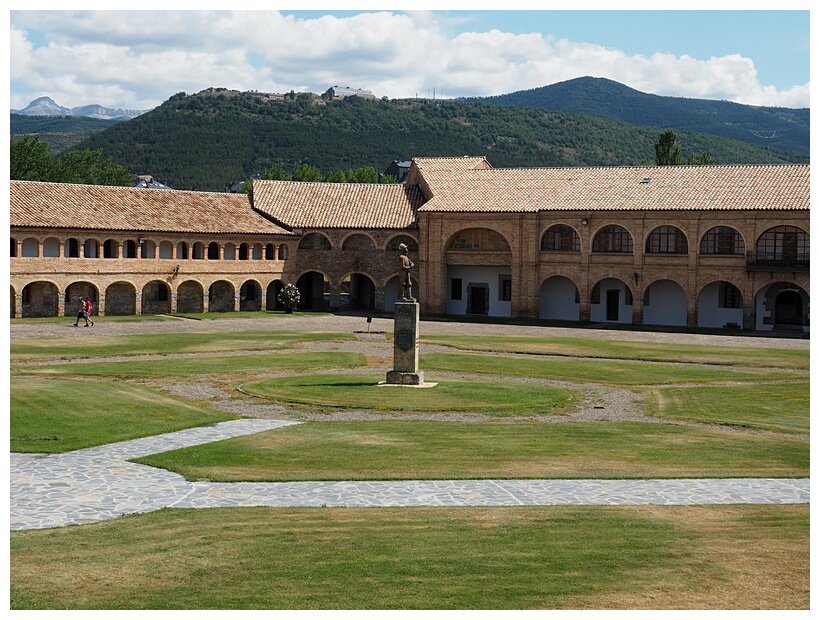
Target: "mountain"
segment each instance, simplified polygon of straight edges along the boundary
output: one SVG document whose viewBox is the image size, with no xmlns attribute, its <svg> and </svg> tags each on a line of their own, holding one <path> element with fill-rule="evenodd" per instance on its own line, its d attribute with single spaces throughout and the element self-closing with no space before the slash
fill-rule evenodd
<svg viewBox="0 0 820 620">
<path fill-rule="evenodd" d="M 640 125 L 659 127 L 681 131 L 695 131 L 738 140 L 757 146 L 786 150 L 808 155 L 810 149 L 809 108 L 799 109 L 749 106 L 730 102 L 662 96 L 644 93 L 604 78 L 582 77 L 543 87 L 490 97 L 463 98 L 464 101 L 550 110 L 581 114 Z"/>
<path fill-rule="evenodd" d="M 664 127 L 649 127 L 578 114 L 451 100 L 366 100 L 356 96 L 333 101 L 306 92 L 281 96 L 212 89 L 193 95 L 179 93 L 151 111 L 98 132 L 78 144 L 77 148 L 99 149 L 135 174 L 152 174 L 174 188 L 222 191 L 231 182 L 252 177 L 272 166 L 281 166 L 288 172 L 304 162 L 326 174 L 369 166 L 383 171 L 394 160 L 422 156 L 486 156 L 495 167 L 642 165 L 654 161 L 654 144 Z M 676 131 L 685 158 L 708 152 L 719 164 L 804 162 L 809 156 L 756 146 L 703 133 Z"/>
<path fill-rule="evenodd" d="M 134 110 L 118 108 L 107 108 L 96 104 L 81 106 L 73 108 L 66 108 L 56 104 L 50 97 L 41 97 L 34 100 L 22 110 L 12 110 L 11 113 L 26 116 L 75 116 L 109 120 L 127 120 L 139 116 L 148 110 Z"/>
</svg>

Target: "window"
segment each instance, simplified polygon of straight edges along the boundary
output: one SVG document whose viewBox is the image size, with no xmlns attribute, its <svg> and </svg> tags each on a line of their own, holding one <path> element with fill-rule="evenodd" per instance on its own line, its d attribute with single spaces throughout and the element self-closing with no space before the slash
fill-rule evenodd
<svg viewBox="0 0 820 620">
<path fill-rule="evenodd" d="M 738 288 L 727 282 L 720 283 L 719 294 L 718 307 L 723 308 L 742 308 L 742 296 Z"/>
<path fill-rule="evenodd" d="M 219 244 L 216 242 L 210 242 L 208 246 L 207 255 L 208 260 L 219 260 L 219 256 L 220 250 Z"/>
<path fill-rule="evenodd" d="M 389 241 L 386 247 L 386 252 L 400 252 L 399 247 L 400 243 L 406 245 L 408 249 L 408 253 L 418 252 L 418 245 L 415 239 L 409 236 L 401 235 L 400 236 L 394 237 Z"/>
<path fill-rule="evenodd" d="M 686 254 L 688 251 L 688 246 L 686 238 L 683 232 L 679 229 L 673 226 L 661 226 L 652 231 L 647 240 L 646 247 L 646 253 L 681 254 Z"/>
<path fill-rule="evenodd" d="M 283 260 L 287 259 L 288 255 L 288 246 L 285 244 L 281 244 L 278 249 L 278 256 L 279 260 Z"/>
<path fill-rule="evenodd" d="M 308 250 L 330 250 L 331 246 L 330 242 L 325 236 L 318 233 L 310 233 L 301 239 L 299 243 L 299 249 Z"/>
<path fill-rule="evenodd" d="M 487 229 L 478 228 L 464 230 L 457 234 L 450 243 L 449 250 L 470 250 L 493 251 L 509 251 L 510 247 L 505 238 L 500 233 Z"/>
<path fill-rule="evenodd" d="M 548 228 L 541 241 L 541 251 L 549 251 L 580 252 L 580 238 L 575 229 L 570 226 L 561 224 L 563 225 L 555 225 Z"/>
<path fill-rule="evenodd" d="M 99 258 L 99 246 L 97 241 L 93 239 L 87 239 L 84 244 L 84 258 Z"/>
<path fill-rule="evenodd" d="M 342 251 L 347 251 L 370 252 L 375 251 L 375 246 L 372 240 L 367 235 L 361 234 L 354 234 L 347 238 L 344 242 L 342 247 Z"/>
<path fill-rule="evenodd" d="M 43 257 L 58 257 L 59 255 L 60 244 L 58 239 L 52 237 L 46 239 L 43 243 Z"/>
<path fill-rule="evenodd" d="M 451 300 L 462 300 L 462 288 L 463 284 L 461 278 L 452 278 L 450 284 L 450 296 Z"/>
<path fill-rule="evenodd" d="M 701 241 L 700 250 L 700 254 L 712 254 L 723 255 L 744 254 L 745 248 L 743 239 L 739 232 L 731 227 L 720 226 L 708 230 Z"/>
<path fill-rule="evenodd" d="M 273 244 L 269 243 L 265 245 L 265 260 L 274 260 L 275 258 L 275 249 Z"/>
<path fill-rule="evenodd" d="M 109 239 L 104 242 L 103 247 L 103 258 L 118 258 L 118 246 L 116 240 Z"/>
<path fill-rule="evenodd" d="M 511 301 L 511 280 L 510 276 L 506 275 L 500 275 L 499 278 L 499 292 L 498 301 Z"/>
<path fill-rule="evenodd" d="M 176 255 L 177 259 L 188 259 L 188 246 L 186 242 L 179 242 L 177 245 L 177 250 Z"/>
<path fill-rule="evenodd" d="M 65 256 L 69 258 L 79 258 L 79 241 L 75 238 L 69 238 L 64 249 Z"/>
<path fill-rule="evenodd" d="M 592 247 L 592 252 L 621 253 L 633 253 L 633 242 L 632 237 L 626 229 L 618 225 L 612 225 L 602 228 L 595 236 Z"/>
<path fill-rule="evenodd" d="M 17 242 L 15 238 L 11 237 L 10 240 L 10 257 L 16 257 L 17 255 Z"/>
<path fill-rule="evenodd" d="M 775 260 L 790 259 L 800 261 L 809 261 L 809 236 L 801 229 L 791 226 L 779 226 L 766 231 L 759 239 L 757 245 L 757 260 Z"/>
<path fill-rule="evenodd" d="M 239 247 L 238 256 L 239 260 L 248 260 L 248 256 L 249 252 L 247 243 L 242 243 Z"/>
</svg>

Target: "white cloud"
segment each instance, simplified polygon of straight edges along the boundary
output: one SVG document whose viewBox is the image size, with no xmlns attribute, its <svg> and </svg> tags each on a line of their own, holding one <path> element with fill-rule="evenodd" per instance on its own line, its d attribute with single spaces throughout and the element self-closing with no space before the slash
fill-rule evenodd
<svg viewBox="0 0 820 620">
<path fill-rule="evenodd" d="M 308 90 L 319 93 L 336 84 L 369 89 L 379 96 L 395 98 L 426 95 L 434 88 L 446 97 L 493 95 L 528 89 L 586 75 L 606 77 L 645 92 L 686 97 L 730 100 L 755 105 L 809 107 L 809 84 L 799 85 L 784 91 L 760 83 L 752 60 L 737 55 L 704 59 L 657 54 L 648 57 L 536 33 L 516 35 L 495 30 L 446 36 L 432 12 L 393 13 L 382 11 L 341 18 L 329 16 L 300 21 L 273 11 L 254 12 L 170 11 L 12 11 L 10 44 L 12 89 L 11 108 L 23 108 L 34 97 L 47 95 L 67 108 L 91 103 L 142 109 L 155 107 L 180 90 L 191 94 L 211 86 L 264 91 Z"/>
</svg>

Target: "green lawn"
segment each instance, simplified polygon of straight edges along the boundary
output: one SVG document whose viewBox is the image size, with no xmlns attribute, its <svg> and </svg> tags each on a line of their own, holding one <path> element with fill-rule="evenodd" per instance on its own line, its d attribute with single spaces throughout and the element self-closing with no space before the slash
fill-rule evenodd
<svg viewBox="0 0 820 620">
<path fill-rule="evenodd" d="M 757 367 L 772 367 L 802 369 L 809 369 L 809 351 L 751 347 L 724 347 L 716 348 L 697 345 L 595 339 L 585 338 L 483 335 L 479 336 L 451 335 L 423 335 L 421 339 L 422 343 L 438 344 L 466 350 L 510 353 L 618 359 L 683 363 L 700 363 Z"/>
<path fill-rule="evenodd" d="M 487 422 L 382 421 L 378 422 L 311 422 L 272 431 L 143 457 L 138 462 L 179 472 L 190 480 L 229 481 L 296 481 L 300 480 L 590 478 L 809 477 L 809 442 L 789 437 L 750 435 L 732 432 L 643 423 L 528 423 L 502 424 Z"/>
<path fill-rule="evenodd" d="M 579 507 L 289 509 L 245 508 L 185 510 L 169 509 L 92 525 L 10 533 L 10 609 L 528 609 L 809 609 L 809 506 Z"/>
<path fill-rule="evenodd" d="M 13 377 L 10 381 L 10 449 L 16 452 L 56 453 L 175 431 L 227 420 L 233 417 L 165 395 L 143 386 L 122 382 L 79 380 L 75 379 L 59 380 L 28 377 Z"/>
<path fill-rule="evenodd" d="M 537 384 L 508 381 L 488 381 L 477 379 L 468 379 L 438 382 L 434 387 L 412 388 L 379 384 L 386 378 L 379 375 L 313 374 L 273 378 L 241 385 L 243 392 L 271 399 L 281 403 L 308 405 L 318 410 L 363 409 L 379 412 L 449 413 L 456 412 L 469 412 L 495 416 L 518 416 L 556 414 L 566 409 L 575 399 L 570 391 Z"/>
</svg>

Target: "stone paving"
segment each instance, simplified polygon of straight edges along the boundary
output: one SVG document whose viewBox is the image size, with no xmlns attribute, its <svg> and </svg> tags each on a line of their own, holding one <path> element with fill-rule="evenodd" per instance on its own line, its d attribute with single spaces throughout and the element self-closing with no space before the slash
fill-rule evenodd
<svg viewBox="0 0 820 620">
<path fill-rule="evenodd" d="M 197 508 L 235 506 L 263 506 L 290 507 L 341 506 L 354 507 L 580 505 L 676 505 L 750 503 L 777 504 L 809 503 L 810 479 L 694 479 L 662 480 L 475 480 L 307 482 L 281 483 L 193 483 L 172 472 L 127 462 L 133 458 L 287 426 L 299 422 L 255 419 L 242 419 L 204 427 L 54 455 L 12 453 L 10 460 L 10 530 L 38 529 L 103 521 L 127 514 L 149 512 L 165 507 Z"/>
</svg>

